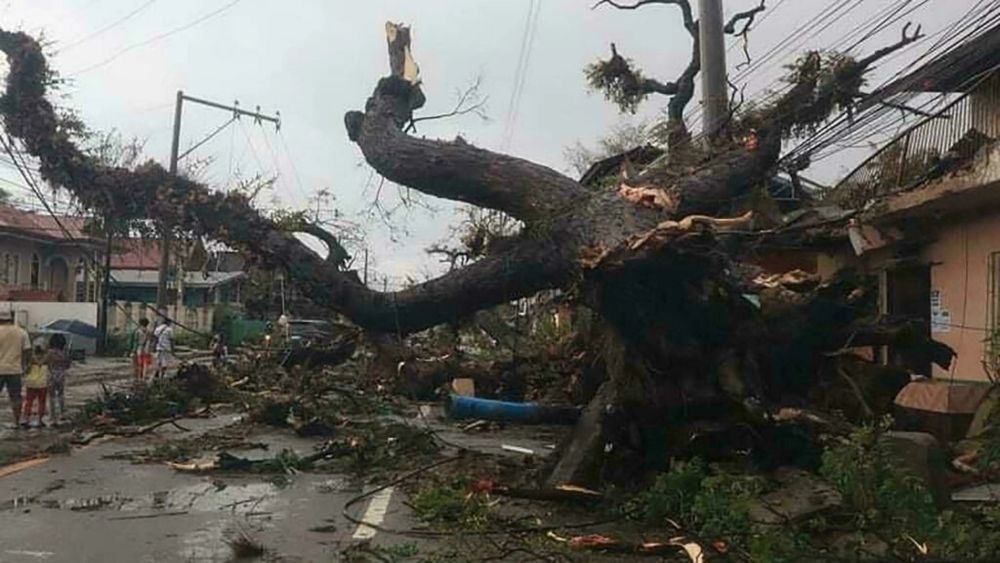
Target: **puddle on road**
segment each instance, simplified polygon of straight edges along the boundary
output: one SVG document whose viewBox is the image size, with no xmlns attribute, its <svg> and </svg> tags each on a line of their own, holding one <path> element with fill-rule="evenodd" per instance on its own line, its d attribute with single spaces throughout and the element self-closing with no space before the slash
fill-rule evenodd
<svg viewBox="0 0 1000 563">
<path fill-rule="evenodd" d="M 228 545 L 223 541 L 226 536 L 228 524 L 225 520 L 215 520 L 206 527 L 185 535 L 181 541 L 182 546 L 179 555 L 188 561 L 226 561 L 231 560 L 231 551 Z"/>
<path fill-rule="evenodd" d="M 171 483 L 180 485 L 144 493 L 134 491 L 134 483 L 112 494 L 86 483 L 74 485 L 72 481 L 58 481 L 31 494 L 0 502 L 0 511 L 30 511 L 58 510 L 88 518 L 97 517 L 102 520 L 136 520 L 135 526 L 154 530 L 157 524 L 145 519 L 160 515 L 176 515 L 178 519 L 170 519 L 171 534 L 162 538 L 163 544 L 172 546 L 180 561 L 230 561 L 231 551 L 225 540 L 238 532 L 260 533 L 288 520 L 290 514 L 299 514 L 305 506 L 315 533 L 331 533 L 336 531 L 329 514 L 327 495 L 356 489 L 359 485 L 349 477 L 333 475 L 299 475 L 284 482 L 251 481 L 244 478 L 228 479 L 211 476 Z M 148 479 L 150 489 L 165 483 L 156 479 Z M 42 513 L 32 515 L 36 518 L 46 518 Z"/>
<path fill-rule="evenodd" d="M 311 488 L 318 493 L 325 494 L 359 489 L 345 476 L 339 476 L 337 477 L 323 480 L 312 484 Z"/>
<path fill-rule="evenodd" d="M 133 497 L 117 493 L 90 497 L 46 498 L 44 493 L 32 496 L 22 496 L 0 503 L 0 510 L 14 510 L 35 506 L 50 509 L 59 509 L 79 512 L 108 510 L 125 511 L 160 510 L 203 512 L 213 512 L 217 511 L 244 514 L 269 510 L 282 489 L 271 483 L 247 483 L 235 484 L 220 482 L 204 482 L 198 484 L 167 490 L 157 491 L 138 497 Z"/>
</svg>

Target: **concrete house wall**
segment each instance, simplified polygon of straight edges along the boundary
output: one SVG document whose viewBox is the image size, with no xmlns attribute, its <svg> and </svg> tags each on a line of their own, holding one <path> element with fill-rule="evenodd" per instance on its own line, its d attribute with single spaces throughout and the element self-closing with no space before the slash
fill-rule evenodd
<svg viewBox="0 0 1000 563">
<path fill-rule="evenodd" d="M 990 214 L 976 218 L 948 223 L 940 228 L 934 241 L 923 250 L 923 259 L 931 264 L 931 288 L 939 297 L 936 307 L 950 319 L 949 323 L 940 322 L 932 326 L 932 337 L 952 347 L 959 356 L 949 372 L 935 366 L 933 376 L 968 380 L 988 380 L 987 374 L 984 370 L 986 329 L 989 325 L 987 299 L 998 299 L 989 289 L 991 278 L 988 271 L 991 253 L 1000 252 L 1000 214 Z"/>
<path fill-rule="evenodd" d="M 8 289 L 35 289 L 51 292 L 51 300 L 69 302 L 78 301 L 77 289 L 78 271 L 82 271 L 87 251 L 85 248 L 69 245 L 57 245 L 24 239 L 4 233 L 0 238 L 0 285 Z M 37 266 L 37 276 L 33 275 L 33 271 Z"/>
</svg>

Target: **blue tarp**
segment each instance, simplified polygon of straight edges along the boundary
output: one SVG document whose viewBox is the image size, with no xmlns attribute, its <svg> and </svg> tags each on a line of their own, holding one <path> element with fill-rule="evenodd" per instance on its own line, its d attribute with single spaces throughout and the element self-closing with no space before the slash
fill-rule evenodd
<svg viewBox="0 0 1000 563">
<path fill-rule="evenodd" d="M 100 333 L 96 327 L 85 322 L 73 319 L 59 319 L 50 322 L 39 328 L 47 330 L 64 332 L 87 338 L 96 339 L 100 337 Z"/>
</svg>

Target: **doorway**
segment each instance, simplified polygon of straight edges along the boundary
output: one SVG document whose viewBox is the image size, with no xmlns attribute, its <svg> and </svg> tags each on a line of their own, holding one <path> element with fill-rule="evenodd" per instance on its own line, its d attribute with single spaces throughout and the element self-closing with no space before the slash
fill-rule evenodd
<svg viewBox="0 0 1000 563">
<path fill-rule="evenodd" d="M 920 329 L 927 338 L 931 338 L 931 312 L 930 308 L 931 286 L 931 274 L 929 265 L 905 265 L 886 271 L 886 311 L 889 315 L 921 322 Z M 903 366 L 915 373 L 929 377 L 932 375 L 931 361 L 928 355 L 919 349 L 902 346 L 890 346 L 887 353 L 890 363 Z"/>
<path fill-rule="evenodd" d="M 62 302 L 67 301 L 69 293 L 69 269 L 66 260 L 61 257 L 55 257 L 50 260 L 49 266 L 50 278 L 49 288 L 56 293 L 58 301 Z"/>
</svg>

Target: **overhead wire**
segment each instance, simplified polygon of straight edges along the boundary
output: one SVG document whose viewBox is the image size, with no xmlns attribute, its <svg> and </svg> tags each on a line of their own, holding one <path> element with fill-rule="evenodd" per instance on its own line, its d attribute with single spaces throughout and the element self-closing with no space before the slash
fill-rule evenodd
<svg viewBox="0 0 1000 563">
<path fill-rule="evenodd" d="M 297 185 L 304 193 L 306 190 L 304 183 L 303 183 L 294 159 L 283 132 L 279 130 L 278 132 L 278 136 L 290 165 Z"/>
<path fill-rule="evenodd" d="M 262 139 L 271 156 L 275 167 L 277 180 L 282 181 L 286 187 L 291 184 L 295 192 L 301 197 L 304 202 L 308 202 L 309 198 L 308 193 L 302 188 L 301 183 L 291 182 L 287 181 L 283 172 L 280 159 L 272 144 L 268 139 L 266 132 L 262 137 Z"/>
<path fill-rule="evenodd" d="M 206 136 L 177 156 L 178 161 L 184 158 L 200 147 L 211 140 L 238 119 L 235 115 L 229 119 Z"/>
<path fill-rule="evenodd" d="M 91 33 L 58 49 L 56 53 L 63 53 L 77 46 L 95 38 L 126 22 L 140 13 L 153 4 L 157 0 L 148 0 L 122 17 Z"/>
<path fill-rule="evenodd" d="M 856 115 L 842 114 L 830 121 L 812 135 L 812 138 L 798 144 L 793 151 L 801 154 L 804 149 L 817 144 L 817 139 L 821 139 L 831 131 L 841 131 L 837 128 L 846 122 L 854 133 L 854 137 L 850 142 L 855 143 L 860 129 L 870 133 L 872 125 L 881 116 L 889 114 L 892 110 L 882 106 L 869 111 L 860 118 Z M 911 66 L 923 58 L 930 55 L 934 47 L 932 49 L 915 59 Z M 901 75 L 903 71 L 899 71 L 894 77 L 890 77 L 884 84 L 888 84 L 896 76 Z M 895 121 L 887 127 L 883 123 L 883 130 L 890 128 L 895 125 Z M 868 126 L 870 129 L 863 129 L 862 126 Z M 842 135 L 837 135 L 839 139 L 843 140 Z M 906 118 L 905 114 L 902 119 Z"/>
<path fill-rule="evenodd" d="M 845 34 L 829 43 L 824 44 L 821 49 L 840 52 L 850 52 L 844 48 L 849 41 L 856 41 L 852 48 L 862 43 L 857 38 L 862 37 L 866 40 L 923 7 L 930 1 L 923 0 L 912 6 L 913 0 L 897 0 L 885 7 L 870 18 L 862 25 L 854 27 Z M 844 5 L 847 9 L 834 19 L 828 18 L 833 13 L 819 14 L 804 27 L 801 31 L 807 31 L 814 35 L 819 34 L 860 4 L 856 4 L 848 6 Z M 781 84 L 783 78 L 779 77 L 774 79 L 757 92 L 763 92 L 760 103 L 769 103 L 785 92 L 790 86 Z M 793 54 L 791 52 L 775 62 L 782 62 Z M 834 10 L 841 7 L 841 5 L 832 5 Z M 892 55 L 897 56 L 902 54 L 902 50 Z M 883 63 L 892 57 L 883 58 Z"/>
<path fill-rule="evenodd" d="M 811 156 L 834 145 L 855 144 L 865 139 L 887 133 L 904 125 L 909 117 L 907 112 L 896 113 L 899 109 L 880 104 L 865 111 L 862 115 L 842 113 L 825 124 L 812 135 L 792 149 L 782 160 L 788 161 L 807 154 Z M 879 85 L 875 91 L 885 87 L 927 59 L 948 51 L 976 37 L 978 33 L 1000 21 L 1000 1 L 985 6 L 981 0 L 975 8 L 951 25 L 935 34 L 942 36 L 924 52 Z M 910 103 L 918 95 L 912 92 L 903 92 L 891 97 L 895 106 L 909 103 L 912 108 L 924 113 L 930 113 L 946 101 L 947 96 L 941 93 L 917 104 Z M 831 150 L 823 158 L 836 153 Z"/>
<path fill-rule="evenodd" d="M 775 45 L 753 60 L 750 64 L 738 71 L 730 78 L 730 82 L 737 83 L 747 80 L 750 75 L 773 68 L 782 63 L 803 44 L 814 37 L 814 30 L 832 18 L 834 22 L 843 17 L 846 12 L 838 14 L 842 10 L 858 0 L 835 0 L 818 13 L 799 25 Z M 685 120 L 695 120 L 702 112 L 702 108 L 699 104 L 690 108 L 685 115 Z M 781 82 L 779 77 L 775 82 Z M 851 9 L 859 5 L 855 4 Z"/>
<path fill-rule="evenodd" d="M 522 39 L 518 63 L 515 73 L 515 78 L 507 110 L 504 129 L 501 142 L 501 150 L 506 150 L 511 143 L 519 112 L 521 99 L 525 84 L 537 29 L 542 0 L 529 0 L 529 8 Z"/>
<path fill-rule="evenodd" d="M 911 7 L 909 11 L 904 11 L 912 2 L 912 0 L 902 0 L 887 7 L 867 25 L 858 27 L 854 33 L 849 33 L 845 38 L 844 43 L 834 44 L 834 49 L 846 52 L 852 52 L 863 43 L 877 34 L 921 7 L 929 0 L 925 0 L 916 6 Z M 846 42 L 854 40 L 851 44 L 845 47 Z"/>
<path fill-rule="evenodd" d="M 231 0 L 230 2 L 187 23 L 133 44 L 127 46 L 117 51 L 108 57 L 95 64 L 85 67 L 68 75 L 74 77 L 97 69 L 107 65 L 116 60 L 123 55 L 134 50 L 168 38 L 174 35 L 192 28 L 232 8 L 243 0 Z"/>
<path fill-rule="evenodd" d="M 504 126 L 502 139 L 506 139 L 510 119 L 513 112 L 514 104 L 516 99 L 517 85 L 521 78 L 528 38 L 531 26 L 531 22 L 535 7 L 535 0 L 529 0 L 527 14 L 523 28 L 518 55 L 518 58 L 512 82 L 512 87 L 510 97 L 504 118 Z"/>
<path fill-rule="evenodd" d="M 226 183 L 227 190 L 231 189 L 231 185 L 233 178 L 233 157 L 235 146 L 235 140 L 236 128 L 230 128 L 230 142 L 228 158 L 227 176 Z"/>
<path fill-rule="evenodd" d="M 258 165 L 261 170 L 266 169 L 255 148 L 252 140 L 247 130 L 242 121 L 238 121 L 239 127 L 245 138 L 247 142 L 247 145 L 251 153 Z"/>
</svg>

